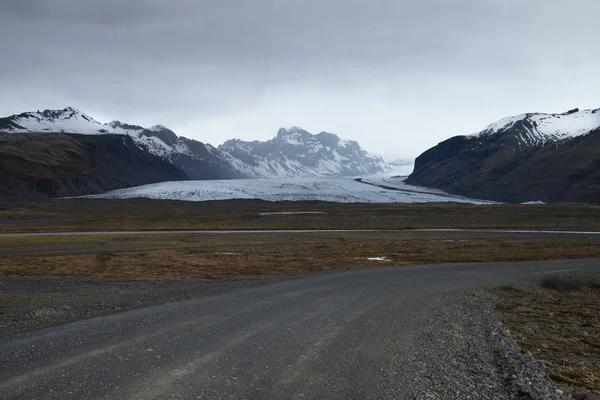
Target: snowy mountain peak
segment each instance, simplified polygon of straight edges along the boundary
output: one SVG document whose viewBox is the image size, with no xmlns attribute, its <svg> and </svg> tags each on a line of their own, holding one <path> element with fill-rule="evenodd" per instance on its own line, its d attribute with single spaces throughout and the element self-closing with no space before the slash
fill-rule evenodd
<svg viewBox="0 0 600 400">
<path fill-rule="evenodd" d="M 308 132 L 302 128 L 298 126 L 292 126 L 289 128 L 280 128 L 278 134 L 280 133 L 295 134 L 308 134 Z"/>
<path fill-rule="evenodd" d="M 382 172 L 387 169 L 383 159 L 371 155 L 365 151 L 355 142 L 341 140 L 337 135 L 324 132 L 314 135 L 298 127 L 287 128 L 280 128 L 276 137 L 266 142 L 247 142 L 239 140 L 231 140 L 218 147 L 225 157 L 241 174 L 252 177 L 265 177 L 270 178 L 300 176 L 349 176 L 371 174 Z"/>
<path fill-rule="evenodd" d="M 134 125 L 125 123 L 117 120 L 114 120 L 104 125 L 112 128 L 133 131 L 140 131 L 144 129 L 144 128 L 138 125 Z"/>
<path fill-rule="evenodd" d="M 249 142 L 233 139 L 216 148 L 197 141 L 177 136 L 174 132 L 163 125 L 155 125 L 149 128 L 129 124 L 116 120 L 103 124 L 73 107 L 68 107 L 61 110 L 47 110 L 20 114 L 0 119 L 0 131 L 16 133 L 23 132 L 51 132 L 95 135 L 100 134 L 117 134 L 130 136 L 138 147 L 167 161 L 181 168 L 191 177 L 203 178 L 207 176 L 222 177 L 269 178 L 307 176 L 343 176 L 368 175 L 383 172 L 387 167 L 382 159 L 371 155 L 360 147 L 357 142 L 341 140 L 337 135 L 325 132 L 314 135 L 299 127 L 283 128 L 279 130 L 275 138 L 265 142 L 255 141 Z"/>
<path fill-rule="evenodd" d="M 114 120 L 104 124 L 114 128 L 116 127 L 120 127 L 124 125 L 124 123 L 120 121 L 116 120 Z"/>
<path fill-rule="evenodd" d="M 168 131 L 172 132 L 172 131 L 163 125 L 157 124 L 148 129 L 150 131 L 155 132 Z"/>
<path fill-rule="evenodd" d="M 526 113 L 504 118 L 490 125 L 482 131 L 470 136 L 474 138 L 490 137 L 496 135 L 513 134 L 522 145 L 529 146 L 543 145 L 548 142 L 563 140 L 578 136 L 584 135 L 595 129 L 600 128 L 600 114 L 595 110 L 580 110 L 576 108 L 563 113 Z"/>
<path fill-rule="evenodd" d="M 339 146 L 342 147 L 346 147 L 353 143 L 357 145 L 359 143 L 343 140 L 341 140 L 337 135 L 330 133 L 326 132 L 322 132 L 318 134 L 317 133 L 316 138 L 324 145 L 330 147 L 335 147 Z"/>
<path fill-rule="evenodd" d="M 67 107 L 60 110 L 48 110 L 24 113 L 0 119 L 0 131 L 15 132 L 47 132 L 89 134 L 114 134 L 129 135 L 139 147 L 155 155 L 168 159 L 178 154 L 184 154 L 188 155 L 192 153 L 186 144 L 180 143 L 176 134 L 162 125 L 156 125 L 149 129 L 136 125 L 129 124 L 116 120 L 103 124 L 88 115 L 73 107 Z"/>
<path fill-rule="evenodd" d="M 90 116 L 84 113 L 78 109 L 73 107 L 67 107 L 61 110 L 46 110 L 36 113 L 42 116 L 51 120 L 62 120 L 60 119 L 69 120 L 73 120 L 80 119 L 96 124 L 101 124 Z"/>
<path fill-rule="evenodd" d="M 284 128 L 279 129 L 277 134 L 276 139 L 286 141 L 291 144 L 300 144 L 307 140 L 309 140 L 313 135 L 299 127 L 294 126 L 288 129 Z"/>
<path fill-rule="evenodd" d="M 161 141 L 169 146 L 175 146 L 178 144 L 179 138 L 174 132 L 162 125 L 155 125 L 150 128 L 144 130 L 140 133 L 140 137 L 154 137 L 160 139 Z"/>
<path fill-rule="evenodd" d="M 299 127 L 295 126 L 287 129 L 283 128 L 279 129 L 277 136 L 274 140 L 280 141 L 291 145 L 326 146 L 330 148 L 333 148 L 338 146 L 345 147 L 351 144 L 359 145 L 355 142 L 342 140 L 336 135 L 331 133 L 323 132 L 314 135 Z"/>
<path fill-rule="evenodd" d="M 68 107 L 58 110 L 47 109 L 42 111 L 35 111 L 27 112 L 0 119 L 0 130 L 16 132 L 54 132 L 83 133 L 85 134 L 96 133 L 104 128 L 100 123 L 90 116 L 73 107 Z"/>
</svg>

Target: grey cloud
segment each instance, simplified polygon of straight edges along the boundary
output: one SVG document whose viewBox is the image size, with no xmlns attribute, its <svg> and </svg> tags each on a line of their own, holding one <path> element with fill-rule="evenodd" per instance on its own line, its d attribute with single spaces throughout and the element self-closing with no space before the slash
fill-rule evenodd
<svg viewBox="0 0 600 400">
<path fill-rule="evenodd" d="M 262 66 L 275 62 L 289 67 L 298 63 L 304 67 L 326 62 L 336 65 L 346 63 L 405 62 L 415 57 L 426 62 L 441 55 L 448 55 L 442 61 L 453 65 L 452 50 L 472 50 L 488 56 L 470 61 L 484 65 L 495 54 L 485 38 L 496 35 L 495 43 L 502 46 L 502 37 L 511 38 L 528 14 L 527 6 L 500 6 L 498 2 L 462 0 L 457 1 L 435 0 L 419 3 L 408 1 L 297 1 L 266 0 L 252 1 L 113 1 L 39 1 L 14 2 L 36 5 L 31 8 L 16 7 L 18 18 L 3 22 L 15 33 L 47 53 L 57 49 L 78 49 L 100 55 L 123 57 L 134 62 L 151 60 L 157 57 L 172 58 L 184 63 L 242 62 Z M 37 30 L 25 25 L 29 21 L 39 25 Z"/>
<path fill-rule="evenodd" d="M 600 58 L 595 50 L 600 32 L 596 20 L 600 6 L 595 0 L 574 0 L 568 3 L 558 0 L 430 0 L 426 1 L 374 0 L 126 0 L 3 0 L 0 4 L 0 84 L 0 114 L 69 104 L 106 117 L 175 124 L 191 136 L 224 139 L 234 133 L 247 139 L 274 134 L 265 130 L 292 124 L 347 130 L 339 133 L 359 140 L 372 148 L 386 148 L 385 139 L 402 145 L 402 135 L 409 135 L 411 153 L 464 129 L 471 129 L 502 114 L 546 107 L 582 106 L 594 100 L 592 92 L 600 86 L 594 72 Z M 446 108 L 445 123 L 455 127 L 443 129 L 427 118 L 432 109 Z M 396 107 L 406 126 L 397 128 L 399 121 L 389 109 Z M 377 136 L 371 128 L 381 130 L 394 125 L 393 136 L 390 128 Z M 364 109 L 379 105 L 364 116 Z M 473 119 L 472 128 L 463 121 Z"/>
</svg>

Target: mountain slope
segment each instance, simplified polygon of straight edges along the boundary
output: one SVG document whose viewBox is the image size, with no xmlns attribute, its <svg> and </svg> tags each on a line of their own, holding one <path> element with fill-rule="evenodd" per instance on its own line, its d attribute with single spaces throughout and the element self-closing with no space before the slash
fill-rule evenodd
<svg viewBox="0 0 600 400">
<path fill-rule="evenodd" d="M 298 127 L 293 127 L 289 129 L 281 128 L 276 137 L 266 142 L 249 142 L 238 140 L 230 140 L 221 145 L 218 149 L 237 171 L 251 178 L 270 178 L 316 176 L 352 176 L 378 173 L 385 171 L 385 163 L 381 158 L 371 155 L 361 148 L 357 142 L 341 140 L 337 135 L 324 132 L 314 135 Z"/>
<path fill-rule="evenodd" d="M 372 174 L 384 171 L 387 167 L 381 158 L 370 155 L 355 142 L 342 140 L 335 135 L 323 132 L 315 136 L 299 128 L 281 129 L 275 138 L 266 142 L 245 142 L 238 140 L 231 140 L 216 148 L 208 144 L 176 135 L 173 131 L 162 125 L 156 125 L 150 128 L 114 121 L 104 124 L 74 108 L 68 107 L 62 110 L 48 110 L 23 113 L 0 119 L 0 131 L 19 133 L 48 132 L 77 133 L 90 135 L 117 134 L 130 136 L 138 147 L 164 159 L 182 170 L 192 179 L 267 178 L 301 176 L 348 176 Z"/>
<path fill-rule="evenodd" d="M 62 110 L 48 110 L 33 112 L 27 112 L 0 119 L 0 131 L 19 133 L 55 132 L 68 133 L 76 133 L 90 135 L 117 134 L 130 136 L 138 147 L 171 163 L 177 167 L 183 169 L 191 179 L 226 179 L 243 177 L 229 165 L 213 147 L 197 141 L 177 136 L 174 132 L 162 125 L 156 125 L 147 129 L 140 126 L 114 121 L 104 124 L 97 121 L 88 115 L 72 107 L 68 107 Z"/>
<path fill-rule="evenodd" d="M 71 196 L 98 193 L 114 189 L 166 181 L 188 179 L 184 172 L 158 157 L 140 149 L 129 136 L 115 135 L 88 135 L 53 133 L 20 133 L 14 134 L 0 133 L 0 196 L 35 197 L 52 197 Z"/>
<path fill-rule="evenodd" d="M 474 135 L 453 137 L 428 150 L 416 159 L 414 172 L 407 178 L 407 183 L 437 188 L 461 195 L 506 202 L 547 201 L 573 201 L 600 202 L 599 162 L 600 158 L 600 112 L 596 110 L 575 110 L 561 114 L 523 114 L 519 116 L 506 118 L 491 125 L 481 132 Z"/>
<path fill-rule="evenodd" d="M 505 118 L 490 125 L 483 131 L 472 136 L 483 140 L 492 137 L 514 136 L 519 143 L 521 147 L 528 147 L 544 145 L 544 144 L 571 138 L 586 134 L 600 126 L 600 115 L 597 110 L 580 110 L 576 108 L 561 114 L 529 113 Z"/>
</svg>

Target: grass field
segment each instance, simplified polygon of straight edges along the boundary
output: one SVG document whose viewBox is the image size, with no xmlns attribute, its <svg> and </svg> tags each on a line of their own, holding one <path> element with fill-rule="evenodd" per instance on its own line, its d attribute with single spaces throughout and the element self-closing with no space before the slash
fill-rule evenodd
<svg viewBox="0 0 600 400">
<path fill-rule="evenodd" d="M 600 237 L 580 235 L 517 234 L 501 233 L 385 231 L 381 232 L 324 232 L 304 233 L 162 234 L 110 236 L 105 235 L 63 236 L 0 237 L 0 276 L 38 277 L 59 276 L 100 277 L 165 277 L 226 278 L 250 275 L 299 274 L 328 270 L 376 266 L 454 262 L 505 261 L 600 257 Z"/>
<path fill-rule="evenodd" d="M 600 257 L 600 236 L 453 232 L 413 232 L 412 228 L 515 228 L 593 230 L 600 225 L 600 207 L 588 205 L 496 205 L 442 204 L 344 204 L 313 202 L 289 202 L 273 203 L 255 200 L 239 200 L 212 202 L 187 202 L 139 199 L 127 200 L 72 199 L 24 203 L 0 202 L 0 232 L 100 231 L 105 230 L 187 230 L 207 229 L 226 230 L 261 229 L 379 229 L 385 232 L 315 232 L 300 234 L 197 234 L 99 235 L 48 237 L 0 237 L 0 276 L 158 277 L 230 278 L 245 275 L 295 274 L 342 268 L 450 262 L 491 261 Z M 282 212 L 304 212 L 305 214 L 278 214 Z"/>
<path fill-rule="evenodd" d="M 596 230 L 600 228 L 600 206 L 594 205 L 564 204 L 540 205 L 479 205 L 448 203 L 410 204 L 347 204 L 316 202 L 281 202 L 275 203 L 256 200 L 242 200 L 195 202 L 139 199 L 117 200 L 69 199 L 34 202 L 0 201 L 0 233 L 17 232 L 123 230 L 157 230 L 224 229 L 386 229 L 437 228 L 520 228 L 543 229 Z M 282 215 L 260 215 L 266 212 L 287 212 L 292 211 L 318 211 L 322 214 Z"/>
<path fill-rule="evenodd" d="M 593 278 L 551 276 L 540 281 L 536 288 L 520 288 L 512 286 L 504 286 L 493 291 L 500 297 L 497 308 L 510 331 L 511 335 L 524 351 L 528 351 L 536 358 L 544 361 L 548 367 L 550 376 L 560 388 L 567 390 L 584 390 L 600 393 L 600 280 Z"/>
</svg>

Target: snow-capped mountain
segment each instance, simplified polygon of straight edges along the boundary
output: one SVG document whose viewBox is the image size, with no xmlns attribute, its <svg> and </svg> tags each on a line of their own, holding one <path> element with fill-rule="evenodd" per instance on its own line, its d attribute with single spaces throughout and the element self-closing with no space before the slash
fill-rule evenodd
<svg viewBox="0 0 600 400">
<path fill-rule="evenodd" d="M 325 132 L 313 135 L 299 128 L 281 129 L 275 138 L 266 142 L 245 142 L 238 140 L 231 140 L 216 148 L 198 141 L 179 136 L 163 125 L 156 125 L 149 128 L 117 121 L 102 123 L 71 106 L 61 110 L 48 110 L 23 113 L 0 119 L 0 132 L 21 133 L 47 132 L 91 135 L 114 134 L 130 136 L 140 148 L 169 162 L 182 169 L 192 179 L 270 178 L 300 176 L 351 176 L 377 173 L 386 170 L 387 166 L 381 158 L 370 155 L 355 142 L 341 140 L 338 136 Z"/>
<path fill-rule="evenodd" d="M 153 154 L 166 158 L 175 153 L 190 153 L 186 146 L 178 142 L 177 135 L 162 125 L 157 125 L 147 129 L 137 125 L 132 125 L 116 121 L 103 124 L 86 114 L 73 107 L 68 107 L 61 110 L 48 110 L 24 113 L 0 119 L 0 131 L 4 131 L 16 133 L 21 132 L 50 132 L 84 134 L 124 134 L 132 136 L 135 142 Z"/>
<path fill-rule="evenodd" d="M 324 132 L 314 135 L 298 127 L 293 127 L 289 129 L 281 128 L 276 137 L 266 142 L 248 142 L 235 139 L 226 142 L 218 148 L 235 169 L 246 176 L 254 178 L 266 178 L 312 176 L 353 176 L 383 172 L 386 165 L 382 158 L 371 155 L 360 147 L 357 142 L 342 140 L 336 135 Z"/>
<path fill-rule="evenodd" d="M 579 110 L 578 108 L 560 114 L 534 113 L 528 113 L 504 118 L 490 125 L 482 131 L 470 136 L 479 139 L 485 139 L 495 137 L 502 137 L 508 135 L 512 135 L 522 145 L 529 147 L 543 145 L 549 142 L 554 142 L 587 134 L 591 131 L 600 127 L 600 114 L 599 109 L 591 110 Z"/>
<path fill-rule="evenodd" d="M 27 112 L 0 119 L 0 131 L 15 133 L 27 133 L 48 132 L 93 135 L 112 134 L 127 135 L 131 137 L 139 148 L 159 157 L 182 169 L 192 179 L 221 179 L 242 178 L 240 174 L 236 172 L 214 147 L 191 139 L 177 136 L 173 131 L 162 125 L 157 125 L 147 128 L 118 121 L 113 121 L 103 124 L 86 114 L 72 107 L 68 107 L 61 110 L 48 110 L 32 112 Z"/>
<path fill-rule="evenodd" d="M 558 114 L 529 113 L 505 118 L 490 125 L 482 131 L 473 135 L 452 137 L 423 153 L 416 159 L 414 172 L 407 178 L 407 183 L 437 188 L 456 194 L 473 197 L 506 202 L 549 201 L 600 201 L 600 169 L 598 157 L 600 153 L 600 109 L 590 110 L 573 109 L 567 112 Z"/>
<path fill-rule="evenodd" d="M 92 134 L 93 133 L 102 133 L 103 125 L 91 117 L 72 107 L 68 107 L 62 110 L 48 110 L 33 112 L 27 112 L 0 119 L 0 130 L 11 132 L 55 132 Z"/>
</svg>

